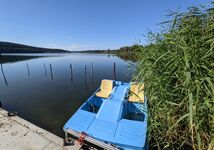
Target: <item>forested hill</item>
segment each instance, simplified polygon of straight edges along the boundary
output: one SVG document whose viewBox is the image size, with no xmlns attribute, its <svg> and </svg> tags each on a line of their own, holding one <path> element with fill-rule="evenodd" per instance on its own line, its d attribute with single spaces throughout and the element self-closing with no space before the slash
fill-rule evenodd
<svg viewBox="0 0 214 150">
<path fill-rule="evenodd" d="M 0 42 L 0 53 L 68 53 L 69 51 L 58 49 L 42 48 L 38 47 L 30 46 L 19 44 L 7 42 Z"/>
</svg>

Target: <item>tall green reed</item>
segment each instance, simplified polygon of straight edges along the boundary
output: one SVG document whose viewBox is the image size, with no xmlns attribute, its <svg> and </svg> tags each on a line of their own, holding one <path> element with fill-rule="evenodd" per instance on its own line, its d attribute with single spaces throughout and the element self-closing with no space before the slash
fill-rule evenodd
<svg viewBox="0 0 214 150">
<path fill-rule="evenodd" d="M 171 14 L 171 20 L 164 23 L 164 29 L 159 33 L 148 33 L 150 44 L 144 47 L 140 47 L 141 51 L 140 61 L 138 63 L 135 75 L 133 80 L 145 82 L 145 93 L 148 98 L 149 118 L 149 132 L 150 148 L 166 149 L 210 149 L 214 144 L 214 9 L 212 4 L 208 9 L 206 8 L 191 7 L 186 12 L 180 13 L 175 13 Z"/>
</svg>

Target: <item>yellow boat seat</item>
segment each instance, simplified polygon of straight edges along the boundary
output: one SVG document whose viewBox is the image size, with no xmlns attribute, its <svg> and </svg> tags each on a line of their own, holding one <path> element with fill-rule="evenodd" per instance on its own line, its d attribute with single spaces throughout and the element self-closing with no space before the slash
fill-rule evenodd
<svg viewBox="0 0 214 150">
<path fill-rule="evenodd" d="M 100 91 L 96 93 L 96 96 L 99 97 L 103 98 L 107 98 L 111 95 L 113 87 L 113 81 L 112 80 L 108 80 L 104 79 L 105 80 L 102 80 L 100 88 Z"/>
<path fill-rule="evenodd" d="M 137 84 L 135 83 L 131 85 L 130 90 L 130 94 L 128 98 L 128 101 L 131 102 L 137 102 L 144 103 L 144 84 Z"/>
</svg>

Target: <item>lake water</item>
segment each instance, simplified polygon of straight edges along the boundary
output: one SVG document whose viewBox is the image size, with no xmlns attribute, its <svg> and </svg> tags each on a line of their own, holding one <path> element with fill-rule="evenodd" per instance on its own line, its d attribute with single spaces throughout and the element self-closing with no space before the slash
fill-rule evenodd
<svg viewBox="0 0 214 150">
<path fill-rule="evenodd" d="M 63 137 L 64 135 L 62 128 L 65 123 L 73 114 L 94 92 L 99 86 L 102 79 L 113 79 L 115 78 L 120 81 L 129 82 L 135 66 L 130 64 L 132 63 L 113 55 L 103 54 L 95 54 L 75 53 L 73 54 L 58 54 L 60 55 L 52 54 L 33 54 L 17 55 L 19 54 L 2 55 L 0 78 L 0 100 L 2 103 L 4 109 L 11 111 L 19 112 L 20 116 L 25 119 L 59 136 Z"/>
</svg>

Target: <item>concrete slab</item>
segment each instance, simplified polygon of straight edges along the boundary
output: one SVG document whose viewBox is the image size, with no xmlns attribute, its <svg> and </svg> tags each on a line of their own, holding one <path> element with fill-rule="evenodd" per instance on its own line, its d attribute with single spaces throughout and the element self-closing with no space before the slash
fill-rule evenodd
<svg viewBox="0 0 214 150">
<path fill-rule="evenodd" d="M 63 146 L 63 139 L 43 129 L 42 129 L 35 125 L 17 116 L 12 117 L 8 117 L 7 115 L 7 111 L 4 110 L 0 108 L 0 149 L 9 150 L 13 149 L 14 150 L 50 150 L 54 149 L 59 150 L 77 150 L 81 148 L 81 147 L 77 142 L 72 146 Z"/>
<path fill-rule="evenodd" d="M 4 110 L 0 108 L 0 118 L 5 117 L 7 115 L 7 111 Z"/>
</svg>

